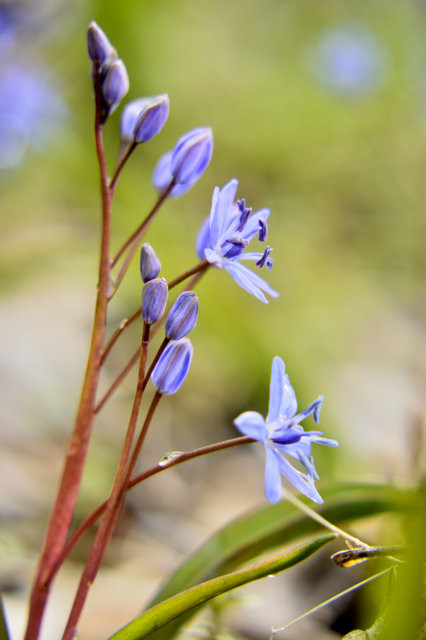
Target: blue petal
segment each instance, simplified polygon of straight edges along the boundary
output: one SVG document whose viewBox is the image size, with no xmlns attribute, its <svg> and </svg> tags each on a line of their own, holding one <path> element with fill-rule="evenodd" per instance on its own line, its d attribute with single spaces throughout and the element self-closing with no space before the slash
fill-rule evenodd
<svg viewBox="0 0 426 640">
<path fill-rule="evenodd" d="M 269 404 L 267 417 L 266 419 L 268 424 L 278 419 L 282 400 L 282 396 L 284 385 L 285 369 L 285 365 L 282 359 L 278 356 L 273 359 L 270 382 Z"/>
<path fill-rule="evenodd" d="M 207 248 L 204 251 L 204 258 L 208 260 L 211 264 L 214 264 L 220 268 L 222 268 L 222 257 L 215 251 L 211 249 Z"/>
<path fill-rule="evenodd" d="M 238 180 L 232 178 L 221 190 L 217 187 L 215 187 L 212 200 L 212 205 L 210 215 L 210 231 L 212 246 L 215 247 L 219 242 L 227 231 L 233 216 L 233 204 L 238 186 Z"/>
<path fill-rule="evenodd" d="M 290 382 L 288 375 L 285 375 L 283 383 L 282 397 L 280 409 L 280 414 L 284 419 L 289 420 L 293 418 L 297 410 L 298 405 L 296 395 L 294 390 Z"/>
<path fill-rule="evenodd" d="M 198 256 L 202 261 L 205 258 L 204 251 L 207 248 L 212 249 L 211 239 L 210 238 L 210 234 L 209 217 L 206 217 L 199 231 L 196 242 L 196 251 Z"/>
<path fill-rule="evenodd" d="M 313 478 L 311 481 L 307 476 L 296 469 L 282 456 L 277 452 L 275 452 L 280 471 L 289 481 L 294 487 L 313 501 L 319 504 L 323 504 L 323 501 L 316 489 L 313 483 Z"/>
<path fill-rule="evenodd" d="M 265 280 L 243 265 L 236 261 L 226 261 L 224 267 L 236 281 L 241 286 L 257 298 L 266 303 L 268 302 L 262 291 L 274 298 L 280 296 Z"/>
<path fill-rule="evenodd" d="M 233 262 L 227 261 L 223 266 L 231 276 L 241 287 L 267 305 L 268 301 L 252 277 L 255 274 L 245 267 L 237 262 Z"/>
<path fill-rule="evenodd" d="M 244 434 L 261 442 L 265 442 L 267 435 L 267 431 L 264 418 L 260 413 L 252 411 L 248 411 L 239 415 L 234 421 L 234 425 Z"/>
<path fill-rule="evenodd" d="M 281 456 L 268 446 L 265 447 L 266 453 L 265 480 L 265 494 L 268 501 L 272 503 L 277 503 L 281 499 L 282 493 L 281 479 L 280 475 L 279 460 Z"/>
<path fill-rule="evenodd" d="M 294 421 L 298 423 L 302 422 L 306 418 L 313 413 L 315 422 L 318 423 L 319 421 L 319 416 L 322 405 L 324 400 L 324 396 L 319 396 L 309 407 L 299 414 L 295 416 Z"/>
<path fill-rule="evenodd" d="M 311 437 L 312 441 L 318 444 L 324 445 L 326 446 L 330 446 L 334 447 L 339 446 L 339 442 L 333 439 L 331 439 L 320 437 L 315 435 Z"/>
</svg>

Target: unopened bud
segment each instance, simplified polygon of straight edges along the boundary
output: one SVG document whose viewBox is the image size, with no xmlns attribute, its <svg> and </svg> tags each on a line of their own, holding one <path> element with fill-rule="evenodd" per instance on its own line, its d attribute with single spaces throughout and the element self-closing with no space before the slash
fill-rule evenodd
<svg viewBox="0 0 426 640">
<path fill-rule="evenodd" d="M 166 305 L 168 294 L 168 286 L 166 280 L 163 278 L 155 278 L 144 285 L 142 293 L 142 303 L 141 307 L 142 311 L 142 316 L 146 324 L 150 325 L 156 323 L 161 317 L 164 311 Z"/>
<path fill-rule="evenodd" d="M 169 99 L 167 94 L 162 94 L 155 97 L 141 98 L 130 102 L 125 108 L 123 112 L 121 124 L 121 138 L 124 143 L 143 143 L 148 141 L 160 132 L 168 118 L 169 112 Z"/>
<path fill-rule="evenodd" d="M 211 159 L 213 150 L 213 143 L 212 130 L 209 128 L 197 128 L 185 134 L 179 139 L 172 156 L 170 167 L 172 175 L 177 182 L 187 183 L 188 181 L 193 182 L 199 178 L 203 174 Z"/>
<path fill-rule="evenodd" d="M 111 113 L 112 113 L 129 89 L 129 81 L 125 65 L 121 59 L 116 59 L 108 67 L 101 87 L 103 100 L 105 104 L 105 109 L 106 113 L 105 118 Z"/>
<path fill-rule="evenodd" d="M 178 391 L 186 377 L 190 367 L 193 353 L 193 348 L 191 342 L 188 338 L 183 338 L 177 341 L 171 341 L 166 348 L 160 357 L 152 373 L 152 380 L 159 394 L 170 395 Z"/>
<path fill-rule="evenodd" d="M 159 259 L 157 255 L 152 247 L 149 243 L 144 243 L 141 249 L 140 258 L 140 270 L 142 279 L 144 283 L 146 283 L 154 279 L 159 275 L 161 268 L 161 264 Z"/>
<path fill-rule="evenodd" d="M 177 340 L 184 337 L 193 330 L 197 322 L 199 305 L 198 298 L 196 293 L 187 291 L 180 294 L 172 306 L 167 317 L 165 327 L 165 333 L 167 337 L 172 340 Z"/>
<path fill-rule="evenodd" d="M 153 180 L 154 185 L 159 192 L 164 191 L 173 180 L 175 183 L 169 194 L 174 197 L 178 197 L 188 191 L 202 175 L 207 167 L 212 156 L 213 148 L 213 136 L 211 128 L 198 128 L 188 132 L 179 138 L 175 148 L 162 156 L 154 169 Z"/>
<path fill-rule="evenodd" d="M 116 53 L 104 32 L 97 24 L 94 20 L 89 25 L 87 35 L 87 44 L 89 57 L 94 63 L 100 66 L 113 57 L 116 57 Z"/>
</svg>

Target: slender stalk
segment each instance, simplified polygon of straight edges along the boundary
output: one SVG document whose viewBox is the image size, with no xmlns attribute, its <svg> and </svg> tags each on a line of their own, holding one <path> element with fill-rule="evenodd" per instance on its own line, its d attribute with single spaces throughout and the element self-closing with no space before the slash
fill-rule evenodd
<svg viewBox="0 0 426 640">
<path fill-rule="evenodd" d="M 362 587 L 379 578 L 389 573 L 394 569 L 390 567 L 377 573 L 372 576 L 357 583 L 326 600 L 294 619 L 283 627 L 277 628 L 273 628 L 270 635 L 269 640 L 273 640 L 278 633 L 285 631 L 296 623 L 318 611 L 324 607 L 351 593 L 357 589 Z"/>
<path fill-rule="evenodd" d="M 111 396 L 132 369 L 134 365 L 138 362 L 140 355 L 141 348 L 139 347 L 113 382 L 96 405 L 94 409 L 94 413 L 96 414 L 100 411 Z"/>
<path fill-rule="evenodd" d="M 300 510 L 310 517 L 311 519 L 315 520 L 321 524 L 326 528 L 346 540 L 353 543 L 358 546 L 368 549 L 370 545 L 351 535 L 331 523 L 300 500 L 292 493 L 283 487 L 283 493 L 286 499 L 296 506 Z"/>
<path fill-rule="evenodd" d="M 149 326 L 144 323 L 143 328 L 142 344 L 137 387 L 125 440 L 123 446 L 117 471 L 110 496 L 108 500 L 103 518 L 96 535 L 80 581 L 68 621 L 64 631 L 63 640 L 71 640 L 75 637 L 77 625 L 90 588 L 95 579 L 106 551 L 124 502 L 128 468 L 137 421 L 139 415 L 143 393 L 143 384 L 149 338 Z M 159 399 L 155 396 L 144 423 L 143 431 L 146 431 L 153 416 Z"/>
<path fill-rule="evenodd" d="M 132 324 L 136 320 L 141 317 L 141 309 L 140 304 L 137 309 L 132 313 L 130 317 L 122 321 L 110 339 L 104 347 L 101 360 L 101 364 L 103 364 L 112 348 L 117 340 L 126 328 Z"/>
<path fill-rule="evenodd" d="M 133 245 L 135 241 L 139 241 L 144 232 L 145 232 L 163 203 L 169 195 L 175 183 L 172 181 L 166 189 L 161 193 L 152 209 L 145 219 L 122 246 L 113 258 L 111 265 L 113 269 L 127 249 Z"/>
<path fill-rule="evenodd" d="M 97 404 L 94 410 L 95 414 L 99 412 L 131 370 L 138 361 L 140 353 L 140 348 L 138 348 L 104 394 Z M 187 288 L 188 291 L 194 289 L 196 285 L 207 270 L 203 268 L 196 271 L 194 267 L 186 272 L 186 278 L 195 273 Z M 114 340 L 113 344 L 108 344 L 105 350 L 109 351 L 115 342 L 127 327 L 137 318 L 140 313 L 140 307 L 137 308 L 126 323 L 122 330 L 119 328 L 113 336 Z M 166 311 L 162 320 L 157 323 L 153 329 L 152 335 L 157 332 L 160 327 L 162 322 L 167 316 L 168 311 Z M 179 280 L 179 284 L 183 279 L 180 275 L 168 285 L 169 289 L 176 285 L 175 281 Z M 155 359 L 149 370 L 146 381 L 147 382 L 152 371 L 153 366 L 155 366 L 156 361 Z M 157 359 L 161 353 L 157 353 Z"/>
<path fill-rule="evenodd" d="M 207 260 L 203 260 L 192 268 L 188 270 L 179 276 L 169 282 L 168 285 L 169 290 L 173 288 L 191 276 L 198 273 L 203 272 L 212 264 Z"/>
<path fill-rule="evenodd" d="M 154 475 L 174 466 L 205 455 L 237 446 L 256 442 L 247 436 L 239 437 L 209 445 L 187 452 L 182 452 L 161 461 L 156 465 L 130 479 L 126 487 L 126 491 L 130 490 L 145 480 Z M 105 500 L 82 522 L 69 539 L 56 563 L 52 568 L 47 580 L 48 584 L 52 581 L 55 575 L 76 544 L 86 531 L 88 531 L 104 512 L 109 500 Z"/>
<path fill-rule="evenodd" d="M 66 456 L 59 488 L 48 526 L 38 568 L 31 595 L 29 617 L 24 640 L 37 640 L 48 595 L 46 579 L 64 547 L 71 523 L 80 485 L 94 422 L 94 405 L 101 367 L 101 358 L 105 332 L 108 293 L 110 282 L 110 260 L 111 210 L 112 200 L 108 185 L 107 171 L 103 140 L 103 126 L 100 119 L 100 93 L 99 70 L 95 69 L 94 82 L 96 107 L 95 122 L 95 140 L 100 174 L 102 209 L 102 224 L 98 284 L 90 348 L 80 401 L 74 426 L 66 448 Z"/>
<path fill-rule="evenodd" d="M 114 195 L 118 182 L 120 176 L 123 168 L 125 164 L 132 154 L 137 147 L 137 143 L 133 141 L 129 146 L 125 148 L 124 152 L 120 154 L 114 175 L 110 182 L 109 187 L 112 194 Z"/>
</svg>

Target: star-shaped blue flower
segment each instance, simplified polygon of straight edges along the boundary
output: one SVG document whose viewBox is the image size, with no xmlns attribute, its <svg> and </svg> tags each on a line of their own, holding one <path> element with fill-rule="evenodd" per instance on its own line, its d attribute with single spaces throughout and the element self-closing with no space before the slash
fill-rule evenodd
<svg viewBox="0 0 426 640">
<path fill-rule="evenodd" d="M 270 214 L 270 210 L 265 208 L 253 213 L 251 208 L 246 207 L 244 199 L 234 202 L 239 181 L 232 179 L 220 190 L 217 186 L 214 190 L 210 215 L 206 219 L 201 228 L 197 240 L 197 252 L 200 259 L 206 259 L 212 264 L 220 268 L 224 268 L 239 285 L 264 303 L 268 302 L 265 293 L 272 297 L 278 297 L 278 293 L 268 285 L 266 281 L 239 262 L 243 260 L 254 260 L 259 267 L 266 266 L 269 270 L 272 266 L 272 260 L 270 256 L 271 249 L 267 246 L 264 252 L 243 252 L 257 234 L 260 241 L 265 241 L 267 234 L 267 220 Z"/>
<path fill-rule="evenodd" d="M 285 371 L 285 365 L 281 358 L 275 356 L 272 366 L 268 415 L 265 420 L 260 413 L 252 411 L 244 412 L 233 421 L 242 433 L 264 444 L 266 453 L 265 484 L 265 493 L 268 500 L 274 504 L 281 499 L 281 474 L 285 476 L 294 487 L 313 501 L 321 504 L 323 500 L 315 488 L 315 479 L 319 479 L 311 454 L 311 444 L 316 443 L 331 446 L 338 446 L 338 441 L 321 437 L 322 431 L 305 431 L 300 424 L 308 415 L 313 414 L 315 422 L 319 423 L 319 414 L 324 399 L 320 395 L 307 409 L 296 415 L 298 405 L 294 390 Z M 306 473 L 295 468 L 285 456 L 289 456 L 299 461 L 305 467 Z"/>
</svg>

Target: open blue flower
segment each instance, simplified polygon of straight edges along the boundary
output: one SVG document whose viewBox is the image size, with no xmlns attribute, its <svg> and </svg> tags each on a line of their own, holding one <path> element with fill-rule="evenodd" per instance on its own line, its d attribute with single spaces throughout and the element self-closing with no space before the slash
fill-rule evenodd
<svg viewBox="0 0 426 640">
<path fill-rule="evenodd" d="M 281 474 L 285 476 L 294 487 L 313 501 L 321 504 L 323 500 L 315 488 L 315 479 L 319 479 L 311 454 L 311 444 L 316 443 L 331 446 L 338 446 L 338 441 L 321 437 L 322 431 L 305 431 L 299 423 L 312 413 L 315 421 L 319 423 L 319 415 L 324 397 L 319 397 L 303 412 L 296 414 L 298 406 L 294 390 L 285 371 L 285 365 L 281 358 L 275 357 L 273 361 L 270 384 L 269 410 L 266 419 L 258 412 L 250 411 L 242 413 L 233 422 L 242 433 L 264 444 L 266 453 L 265 484 L 265 493 L 268 500 L 274 504 L 281 499 Z M 307 472 L 305 473 L 295 468 L 283 454 L 299 461 Z"/>
<path fill-rule="evenodd" d="M 259 276 L 239 262 L 243 260 L 254 260 L 259 267 L 266 265 L 269 271 L 273 262 L 270 256 L 271 250 L 269 246 L 262 252 L 244 252 L 252 239 L 257 235 L 260 241 L 265 241 L 267 234 L 267 220 L 270 214 L 270 210 L 265 208 L 253 213 L 251 208 L 247 207 L 244 199 L 234 202 L 238 184 L 237 179 L 232 179 L 221 189 L 215 187 L 212 200 L 211 212 L 202 225 L 197 240 L 196 249 L 200 259 L 205 259 L 220 268 L 224 268 L 239 285 L 264 303 L 268 302 L 264 293 L 276 298 L 279 294 L 273 289 Z"/>
</svg>

